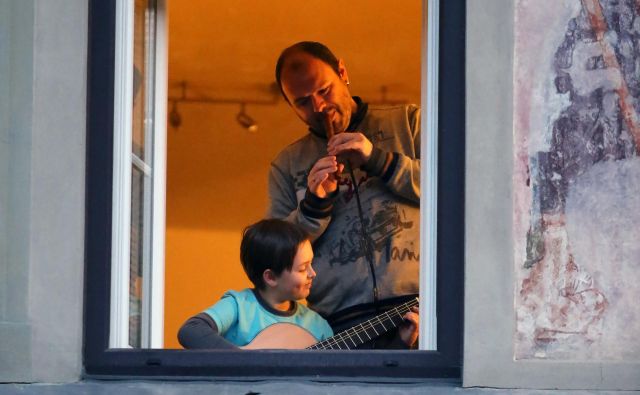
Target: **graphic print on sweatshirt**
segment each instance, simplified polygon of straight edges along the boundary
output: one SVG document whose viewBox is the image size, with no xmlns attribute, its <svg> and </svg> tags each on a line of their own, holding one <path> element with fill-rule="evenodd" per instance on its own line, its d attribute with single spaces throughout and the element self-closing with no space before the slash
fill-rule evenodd
<svg viewBox="0 0 640 395">
<path fill-rule="evenodd" d="M 391 239 L 406 229 L 411 229 L 414 225 L 414 221 L 408 219 L 403 209 L 399 207 L 391 200 L 385 200 L 371 217 L 365 216 L 364 221 L 366 232 L 363 236 L 362 222 L 354 209 L 354 215 L 348 215 L 344 216 L 343 230 L 338 238 L 332 240 L 332 244 L 327 249 L 329 253 L 329 262 L 331 266 L 335 264 L 346 265 L 352 263 L 365 256 L 365 243 L 369 244 L 373 250 L 386 255 L 386 261 L 393 259 L 403 261 L 407 259 L 419 261 L 419 251 L 414 251 L 404 248 L 400 251 L 396 246 L 391 247 Z"/>
</svg>

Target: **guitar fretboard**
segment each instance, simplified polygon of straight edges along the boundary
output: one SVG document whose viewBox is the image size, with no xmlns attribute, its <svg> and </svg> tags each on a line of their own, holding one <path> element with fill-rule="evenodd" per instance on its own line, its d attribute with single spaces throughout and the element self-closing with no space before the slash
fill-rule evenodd
<svg viewBox="0 0 640 395">
<path fill-rule="evenodd" d="M 419 302 L 418 297 L 409 301 L 373 318 L 337 334 L 327 339 L 306 348 L 316 350 L 341 349 L 352 349 L 366 342 L 374 339 L 402 324 L 404 315 L 411 310 L 412 306 L 417 306 Z"/>
</svg>

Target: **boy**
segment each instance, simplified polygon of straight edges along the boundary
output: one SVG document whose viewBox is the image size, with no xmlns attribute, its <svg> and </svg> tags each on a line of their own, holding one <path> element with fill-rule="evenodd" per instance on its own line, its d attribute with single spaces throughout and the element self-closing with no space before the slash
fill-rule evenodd
<svg viewBox="0 0 640 395">
<path fill-rule="evenodd" d="M 220 301 L 203 312 L 187 320 L 179 330 L 178 337 L 180 344 L 187 349 L 234 349 L 248 344 L 264 329 L 275 323 L 293 323 L 305 329 L 318 341 L 331 337 L 334 333 L 327 322 L 318 314 L 295 301 L 307 298 L 313 280 L 316 274 L 311 265 L 313 254 L 309 238 L 305 232 L 295 225 L 281 220 L 271 219 L 261 221 L 246 228 L 243 234 L 240 256 L 244 270 L 255 288 L 241 291 L 227 291 Z"/>
</svg>

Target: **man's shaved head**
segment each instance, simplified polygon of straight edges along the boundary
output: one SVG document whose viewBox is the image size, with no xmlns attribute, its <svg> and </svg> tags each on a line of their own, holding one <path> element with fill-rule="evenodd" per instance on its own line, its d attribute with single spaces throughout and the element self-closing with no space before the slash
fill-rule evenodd
<svg viewBox="0 0 640 395">
<path fill-rule="evenodd" d="M 276 80 L 285 100 L 289 101 L 282 88 L 281 76 L 285 68 L 289 71 L 296 73 L 302 71 L 308 64 L 292 55 L 301 53 L 305 53 L 324 62 L 332 68 L 337 75 L 340 75 L 339 68 L 339 61 L 329 48 L 319 42 L 303 41 L 295 44 L 283 50 L 279 57 L 276 65 L 275 74 Z"/>
</svg>

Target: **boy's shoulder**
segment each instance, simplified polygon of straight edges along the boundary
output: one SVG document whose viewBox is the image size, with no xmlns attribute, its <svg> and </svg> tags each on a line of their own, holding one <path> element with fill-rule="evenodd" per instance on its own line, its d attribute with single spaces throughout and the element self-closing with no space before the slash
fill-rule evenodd
<svg viewBox="0 0 640 395">
<path fill-rule="evenodd" d="M 296 302 L 297 306 L 297 310 L 298 314 L 304 316 L 315 319 L 319 319 L 323 321 L 325 321 L 325 319 L 317 312 L 311 309 L 302 303 Z"/>
<path fill-rule="evenodd" d="M 298 324 L 311 332 L 318 341 L 324 340 L 330 337 L 334 334 L 332 329 L 328 322 L 320 314 L 301 303 L 297 303 Z"/>
<path fill-rule="evenodd" d="M 242 311 L 246 311 L 250 309 L 254 309 L 258 303 L 251 289 L 245 289 L 240 291 L 232 290 L 227 290 L 215 304 L 204 310 L 204 313 L 206 313 L 214 319 L 219 328 L 223 325 L 223 318 L 233 317 L 237 317 L 238 312 Z"/>
<path fill-rule="evenodd" d="M 233 290 L 228 290 L 222 295 L 222 299 L 227 298 L 231 298 L 235 299 L 238 303 L 245 303 L 249 302 L 253 303 L 258 302 L 252 289 L 248 288 L 239 291 Z"/>
</svg>

